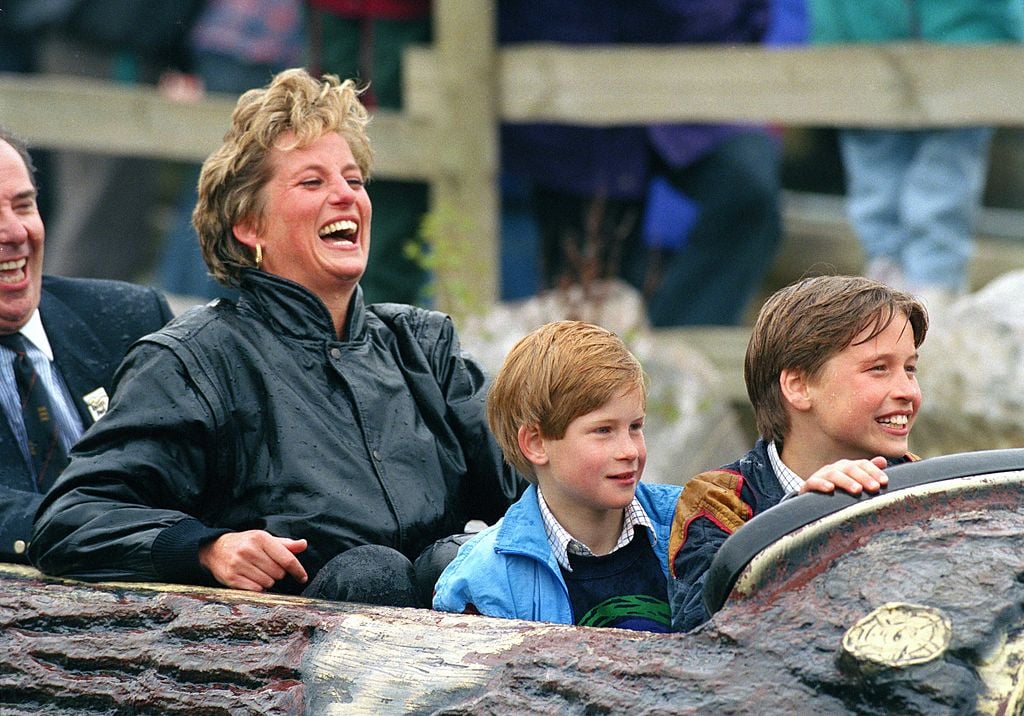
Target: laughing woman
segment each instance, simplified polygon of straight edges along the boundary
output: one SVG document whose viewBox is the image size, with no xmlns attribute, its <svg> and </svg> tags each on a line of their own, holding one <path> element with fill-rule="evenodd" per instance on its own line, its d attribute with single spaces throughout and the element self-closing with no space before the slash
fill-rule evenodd
<svg viewBox="0 0 1024 716">
<path fill-rule="evenodd" d="M 222 300 L 191 311 L 135 345 L 120 369 L 110 410 L 74 449 L 72 462 L 39 510 L 29 558 L 45 573 L 95 580 L 171 581 L 406 606 L 421 604 L 411 561 L 438 538 L 460 531 L 468 519 L 496 520 L 516 497 L 522 479 L 505 464 L 484 419 L 484 381 L 479 367 L 462 354 L 450 319 L 439 313 L 400 304 L 364 305 L 359 285 L 370 251 L 371 203 L 365 188 L 371 162 L 366 113 L 354 84 L 329 75 L 317 80 L 302 70 L 289 70 L 240 97 L 223 144 L 203 165 L 194 217 L 206 261 L 215 279 L 241 290 L 237 304 Z"/>
</svg>

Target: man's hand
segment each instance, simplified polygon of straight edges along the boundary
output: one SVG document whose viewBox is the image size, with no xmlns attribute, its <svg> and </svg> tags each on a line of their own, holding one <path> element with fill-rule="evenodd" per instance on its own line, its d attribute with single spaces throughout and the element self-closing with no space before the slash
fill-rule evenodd
<svg viewBox="0 0 1024 716">
<path fill-rule="evenodd" d="M 295 555 L 304 551 L 308 547 L 305 539 L 296 540 L 274 536 L 262 529 L 235 533 L 227 533 L 202 546 L 199 551 L 199 562 L 211 572 L 218 582 L 228 587 L 251 591 L 261 592 L 271 587 L 288 573 L 301 583 L 305 583 L 308 578 L 305 570 Z"/>
<path fill-rule="evenodd" d="M 817 470 L 806 480 L 801 488 L 800 493 L 814 492 L 831 493 L 837 488 L 854 495 L 859 495 L 863 489 L 873 493 L 888 483 L 888 479 L 882 469 L 888 464 L 884 457 L 879 456 L 871 459 L 841 460 L 824 466 Z"/>
</svg>

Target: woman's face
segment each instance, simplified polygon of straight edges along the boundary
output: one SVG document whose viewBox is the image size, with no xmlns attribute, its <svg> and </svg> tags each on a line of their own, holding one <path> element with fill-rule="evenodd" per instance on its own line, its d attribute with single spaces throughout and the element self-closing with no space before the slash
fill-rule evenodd
<svg viewBox="0 0 1024 716">
<path fill-rule="evenodd" d="M 263 270 L 299 283 L 317 295 L 332 309 L 337 298 L 343 298 L 345 302 L 366 268 L 370 246 L 371 203 L 366 191 L 363 177 L 347 141 L 337 132 L 328 132 L 309 146 L 287 150 L 274 147 L 269 154 L 270 177 L 262 190 L 265 201 L 263 228 L 258 233 L 254 222 L 244 221 L 234 226 L 235 237 L 242 243 L 253 248 L 262 244 Z M 286 132 L 278 144 L 286 144 L 295 138 Z"/>
</svg>

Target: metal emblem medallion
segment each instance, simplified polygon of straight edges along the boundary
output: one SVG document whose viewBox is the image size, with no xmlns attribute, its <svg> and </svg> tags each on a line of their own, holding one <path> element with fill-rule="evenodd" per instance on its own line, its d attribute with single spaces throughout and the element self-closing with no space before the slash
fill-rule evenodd
<svg viewBox="0 0 1024 716">
<path fill-rule="evenodd" d="M 945 652 L 949 644 L 952 631 L 951 621 L 937 609 L 925 606 L 902 603 L 888 603 L 876 609 L 856 622 L 845 634 L 842 641 L 842 650 L 858 663 L 893 668 L 901 668 L 934 660 Z"/>
</svg>

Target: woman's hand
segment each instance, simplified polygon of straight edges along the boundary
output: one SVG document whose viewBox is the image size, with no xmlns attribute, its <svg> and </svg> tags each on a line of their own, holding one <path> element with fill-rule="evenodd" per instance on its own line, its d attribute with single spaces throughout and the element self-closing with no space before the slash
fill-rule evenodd
<svg viewBox="0 0 1024 716">
<path fill-rule="evenodd" d="M 804 483 L 800 490 L 801 494 L 810 492 L 832 493 L 837 487 L 853 495 L 859 495 L 863 489 L 873 493 L 888 483 L 888 479 L 882 469 L 888 464 L 884 457 L 878 456 L 871 459 L 842 460 L 823 466 L 812 474 Z"/>
<path fill-rule="evenodd" d="M 307 549 L 307 541 L 278 537 L 261 530 L 251 530 L 246 532 L 227 533 L 202 546 L 199 551 L 199 562 L 211 572 L 219 583 L 232 588 L 260 592 L 270 588 L 288 573 L 302 584 L 308 580 L 307 573 L 295 555 Z"/>
</svg>

